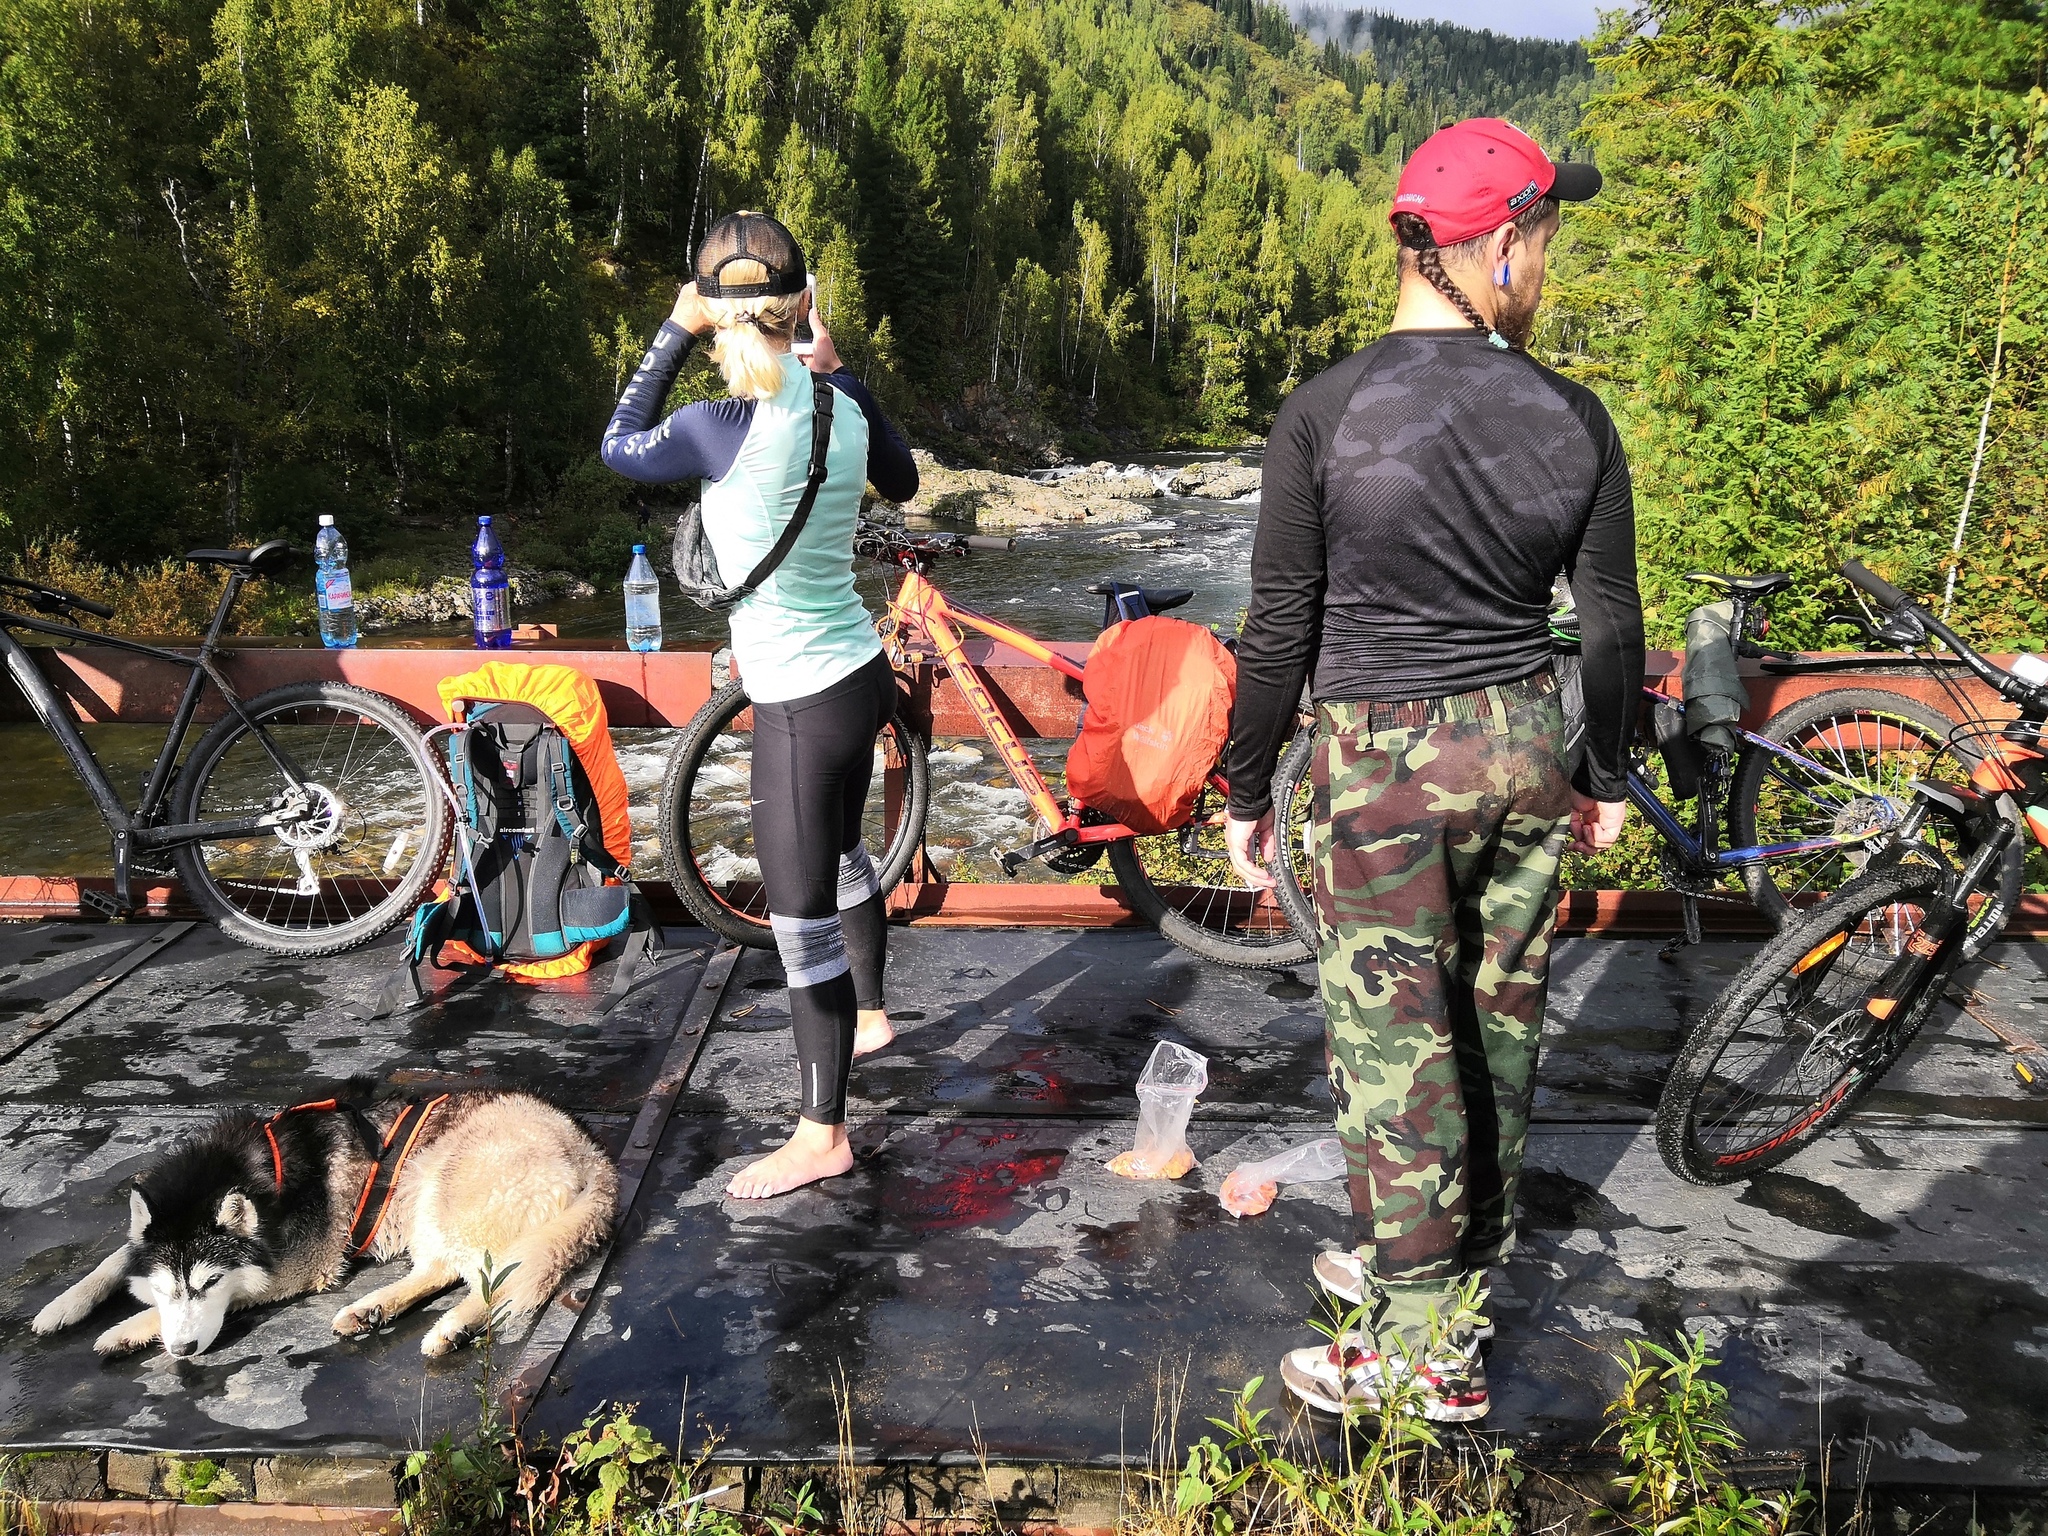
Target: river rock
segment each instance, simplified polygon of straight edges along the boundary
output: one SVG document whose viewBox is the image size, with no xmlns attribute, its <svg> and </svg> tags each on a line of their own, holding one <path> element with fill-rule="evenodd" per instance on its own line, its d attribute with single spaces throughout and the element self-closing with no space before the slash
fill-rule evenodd
<svg viewBox="0 0 2048 1536">
<path fill-rule="evenodd" d="M 1110 466 L 1116 490 L 1110 490 L 1111 478 L 1090 472 L 1062 477 L 1057 483 L 1040 483 L 1032 479 L 983 470 L 954 469 L 940 464 L 927 451 L 914 451 L 920 474 L 919 494 L 899 507 L 907 522 L 934 520 L 953 523 L 970 522 L 980 531 L 1003 532 L 1055 523 L 1111 524 L 1145 518 L 1149 511 L 1138 502 L 1156 494 L 1148 475 L 1141 485 Z"/>
<path fill-rule="evenodd" d="M 470 619 L 472 607 L 468 578 L 446 574 L 423 588 L 387 588 L 358 594 L 356 601 L 358 623 L 366 630 L 405 625 L 442 625 Z M 569 572 L 509 567 L 507 573 L 515 617 L 523 606 L 567 599 L 583 599 L 595 596 L 594 586 Z"/>
<path fill-rule="evenodd" d="M 1233 458 L 1216 463 L 1199 463 L 1186 466 L 1175 473 L 1167 483 L 1167 489 L 1174 495 L 1221 499 L 1232 499 L 1261 490 L 1262 472 Z"/>
</svg>

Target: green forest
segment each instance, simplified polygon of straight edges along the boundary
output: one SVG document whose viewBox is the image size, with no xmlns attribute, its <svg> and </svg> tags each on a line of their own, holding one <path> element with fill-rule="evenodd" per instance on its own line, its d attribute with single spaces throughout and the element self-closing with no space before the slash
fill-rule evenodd
<svg viewBox="0 0 2048 1536">
<path fill-rule="evenodd" d="M 1315 4 L 1290 12 L 1256 0 L 0 0 L 0 538 L 19 548 L 69 535 L 88 558 L 140 563 L 198 542 L 305 533 L 315 511 L 334 511 L 368 552 L 451 534 L 479 511 L 517 514 L 529 559 L 614 574 L 633 533 L 626 489 L 594 464 L 600 427 L 709 220 L 739 205 L 777 212 L 808 246 L 840 347 L 924 447 L 999 465 L 1257 437 L 1291 387 L 1384 330 L 1395 290 L 1386 210 L 1399 161 L 1439 121 L 1483 112 L 1513 116 L 1559 154 L 1596 160 L 1610 192 L 1566 219 L 1537 353 L 1602 392 L 1622 426 L 1637 476 L 1652 632 L 1668 642 L 1683 621 L 1686 568 L 1779 566 L 1810 580 L 1782 607 L 1782 637 L 1813 643 L 1839 597 L 1816 579 L 1852 552 L 1940 600 L 2000 645 L 2043 636 L 2041 298 L 2048 271 L 2042 20 L 2036 0 L 1660 1 L 1617 12 L 1586 44 L 1540 43 Z"/>
</svg>

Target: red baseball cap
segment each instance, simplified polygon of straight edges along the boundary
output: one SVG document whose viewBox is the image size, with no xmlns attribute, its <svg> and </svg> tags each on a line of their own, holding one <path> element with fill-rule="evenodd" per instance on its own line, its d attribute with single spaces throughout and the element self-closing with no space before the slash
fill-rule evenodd
<svg viewBox="0 0 2048 1536">
<path fill-rule="evenodd" d="M 1456 123 L 1427 138 L 1407 161 L 1397 184 L 1392 213 L 1413 213 L 1426 220 L 1439 246 L 1448 246 L 1489 233 L 1512 219 L 1534 200 L 1544 197 L 1567 201 L 1589 200 L 1601 189 L 1602 175 L 1594 166 L 1581 162 L 1554 163 L 1531 137 L 1504 119 L 1476 118 Z"/>
</svg>

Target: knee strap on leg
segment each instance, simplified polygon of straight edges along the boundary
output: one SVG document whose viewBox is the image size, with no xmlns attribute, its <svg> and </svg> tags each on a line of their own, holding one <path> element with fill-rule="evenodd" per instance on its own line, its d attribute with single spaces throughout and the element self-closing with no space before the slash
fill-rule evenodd
<svg viewBox="0 0 2048 1536">
<path fill-rule="evenodd" d="M 879 881 L 872 860 L 864 843 L 856 843 L 852 849 L 839 856 L 837 884 L 837 906 L 842 911 L 852 908 L 880 893 Z"/>
<path fill-rule="evenodd" d="M 795 989 L 816 986 L 848 972 L 849 964 L 841 922 L 837 915 L 814 918 L 793 918 L 771 913 L 771 927 L 784 967 L 788 986 Z"/>
</svg>

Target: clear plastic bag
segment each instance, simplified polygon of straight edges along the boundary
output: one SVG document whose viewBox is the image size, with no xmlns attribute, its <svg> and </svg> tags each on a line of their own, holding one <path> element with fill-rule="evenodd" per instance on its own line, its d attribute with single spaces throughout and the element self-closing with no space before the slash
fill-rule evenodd
<svg viewBox="0 0 2048 1536">
<path fill-rule="evenodd" d="M 1240 1165 L 1227 1176 L 1218 1197 L 1225 1210 L 1239 1218 L 1263 1214 L 1274 1202 L 1279 1184 L 1327 1181 L 1345 1174 L 1345 1161 L 1340 1143 L 1336 1137 L 1325 1137 L 1287 1150 L 1262 1161 Z"/>
<path fill-rule="evenodd" d="M 1137 1084 L 1140 1112 L 1134 1148 L 1109 1161 L 1109 1170 L 1122 1176 L 1143 1179 L 1177 1179 L 1198 1165 L 1186 1139 L 1186 1128 L 1197 1097 L 1208 1086 L 1207 1058 L 1171 1041 L 1158 1042 Z"/>
</svg>

